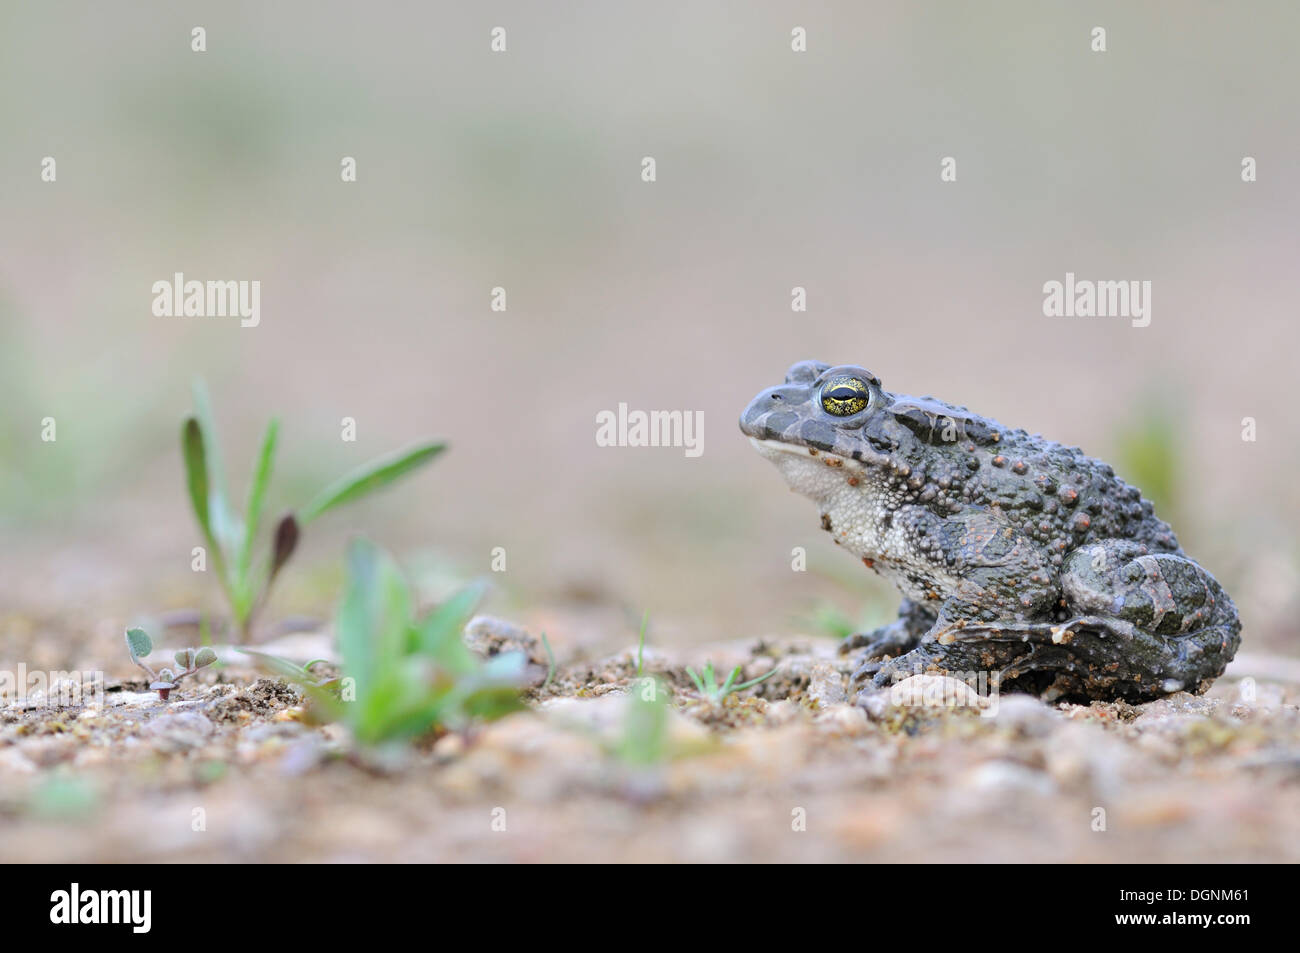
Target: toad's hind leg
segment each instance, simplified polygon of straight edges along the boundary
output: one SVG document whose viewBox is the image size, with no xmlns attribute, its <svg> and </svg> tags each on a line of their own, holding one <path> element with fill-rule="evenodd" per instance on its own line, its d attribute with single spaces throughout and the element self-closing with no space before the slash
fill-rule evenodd
<svg viewBox="0 0 1300 953">
<path fill-rule="evenodd" d="M 1224 670 L 1239 645 L 1240 622 L 1231 600 L 1207 571 L 1182 555 L 1148 552 L 1144 546 L 1128 541 L 1109 540 L 1079 548 L 1066 559 L 1061 579 L 1067 618 L 1057 622 L 955 622 L 933 633 L 933 642 L 922 643 L 924 658 L 899 658 L 896 669 L 906 670 L 911 662 L 927 662 L 930 667 L 952 669 L 952 663 L 967 664 L 973 657 L 1006 662 L 1000 674 L 1004 688 L 1012 681 L 1051 697 L 1145 700 L 1180 690 L 1201 691 Z M 879 686 L 891 672 L 881 669 L 874 682 Z"/>
<path fill-rule="evenodd" d="M 1240 622 L 1233 602 L 1212 575 L 1201 566 L 1181 554 L 1151 553 L 1142 544 L 1120 540 L 1104 540 L 1078 548 L 1065 559 L 1061 580 L 1068 612 L 1105 618 L 1109 625 L 1081 627 L 1080 632 L 1094 631 L 1098 636 L 1072 642 L 1073 653 L 1088 661 L 1129 673 L 1113 682 L 1125 697 L 1154 697 L 1175 690 L 1200 691 L 1221 674 L 1240 643 Z"/>
<path fill-rule="evenodd" d="M 1201 691 L 1222 672 L 1239 642 L 1238 623 L 1213 625 L 1175 636 L 1157 635 L 1110 616 L 1078 615 L 1059 623 L 974 623 L 942 632 L 938 639 L 897 660 L 897 670 L 907 673 L 912 656 L 925 655 L 930 667 L 950 670 L 968 668 L 972 659 L 992 660 L 1001 669 L 990 672 L 990 683 L 1005 689 L 1029 689 L 1049 700 L 1056 698 L 1146 701 L 1180 690 Z M 882 669 L 875 679 L 876 688 L 888 683 L 881 678 L 893 673 Z"/>
</svg>

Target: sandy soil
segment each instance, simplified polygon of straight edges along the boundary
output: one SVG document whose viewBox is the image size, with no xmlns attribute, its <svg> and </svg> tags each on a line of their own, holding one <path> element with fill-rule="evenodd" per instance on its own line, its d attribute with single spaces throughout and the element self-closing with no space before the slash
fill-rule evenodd
<svg viewBox="0 0 1300 953">
<path fill-rule="evenodd" d="M 975 702 L 953 681 L 923 675 L 856 707 L 845 692 L 851 664 L 829 639 L 748 640 L 672 655 L 647 647 L 643 667 L 673 691 L 660 756 L 644 758 L 628 745 L 630 693 L 640 691 L 634 650 L 591 660 L 562 633 L 551 633 L 560 664 L 545 685 L 546 656 L 530 635 L 501 621 L 479 620 L 470 643 L 484 653 L 522 647 L 537 662 L 527 710 L 464 735 L 448 734 L 399 753 L 359 756 L 339 725 L 314 725 L 296 690 L 251 670 L 233 651 L 162 704 L 138 679 L 107 677 L 101 703 L 55 705 L 39 694 L 0 710 L 0 854 L 6 862 L 61 861 L 1012 861 L 1295 861 L 1300 859 L 1300 701 L 1294 660 L 1242 656 L 1204 698 L 1181 694 L 1147 705 L 1048 706 L 1024 695 Z M 683 667 L 708 660 L 755 677 L 780 666 L 779 674 L 716 705 L 696 696 Z M 267 648 L 300 659 L 329 654 L 329 633 L 287 635 Z M 105 669 L 128 675 L 120 659 L 104 658 Z"/>
</svg>

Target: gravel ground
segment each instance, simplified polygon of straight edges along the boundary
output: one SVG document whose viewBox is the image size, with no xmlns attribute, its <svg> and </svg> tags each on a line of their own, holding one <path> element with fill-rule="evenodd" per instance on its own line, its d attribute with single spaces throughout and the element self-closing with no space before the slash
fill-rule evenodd
<svg viewBox="0 0 1300 953">
<path fill-rule="evenodd" d="M 254 672 L 234 653 L 162 702 L 138 680 L 107 678 L 101 703 L 52 707 L 38 694 L 0 710 L 0 854 L 6 862 L 67 861 L 1017 861 L 1300 861 L 1300 718 L 1295 659 L 1242 656 L 1205 697 L 1178 694 L 1151 704 L 1046 705 L 1025 695 L 978 700 L 961 683 L 931 675 L 916 677 L 855 707 L 846 691 L 850 664 L 829 640 L 744 641 L 711 646 L 680 657 L 647 649 L 643 669 L 673 691 L 655 757 L 628 743 L 633 696 L 642 689 L 634 651 L 599 659 L 566 658 L 564 639 L 553 637 L 561 663 L 544 687 L 546 657 L 529 633 L 496 619 L 472 623 L 468 640 L 480 653 L 522 648 L 536 662 L 528 709 L 464 735 L 450 733 L 401 752 L 358 756 L 341 726 L 315 724 L 295 689 Z M 684 670 L 707 659 L 754 678 L 780 666 L 775 676 L 718 704 L 697 697 Z M 300 659 L 330 654 L 330 635 L 323 631 L 290 636 L 264 648 Z"/>
</svg>

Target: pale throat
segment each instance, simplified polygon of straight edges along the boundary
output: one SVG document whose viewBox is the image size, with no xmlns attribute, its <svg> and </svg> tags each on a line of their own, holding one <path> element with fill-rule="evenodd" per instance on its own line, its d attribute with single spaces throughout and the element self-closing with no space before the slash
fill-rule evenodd
<svg viewBox="0 0 1300 953">
<path fill-rule="evenodd" d="M 821 452 L 813 456 L 806 447 L 770 441 L 760 441 L 750 438 L 757 450 L 777 467 L 791 489 L 818 504 L 821 513 L 830 519 L 832 536 L 845 548 L 859 558 L 887 558 L 888 541 L 882 536 L 885 511 L 863 464 Z"/>
</svg>

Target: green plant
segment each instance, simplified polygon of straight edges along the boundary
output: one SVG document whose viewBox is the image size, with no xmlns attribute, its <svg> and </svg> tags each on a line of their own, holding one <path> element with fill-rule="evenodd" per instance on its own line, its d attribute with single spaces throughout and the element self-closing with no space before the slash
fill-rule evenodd
<svg viewBox="0 0 1300 953">
<path fill-rule="evenodd" d="M 777 673 L 779 666 L 759 677 L 740 684 L 734 684 L 741 670 L 739 665 L 733 668 L 723 684 L 719 685 L 712 663 L 708 662 L 704 667 L 702 675 L 696 673 L 690 666 L 686 670 L 700 696 L 714 704 L 720 703 L 728 694 L 752 687 L 764 681 Z"/>
<path fill-rule="evenodd" d="M 637 677 L 641 677 L 643 672 L 643 662 L 646 630 L 648 622 L 648 608 L 644 610 L 639 633 L 639 638 L 636 673 Z"/>
<path fill-rule="evenodd" d="M 34 815 L 54 820 L 70 820 L 84 818 L 94 813 L 101 800 L 100 790 L 89 779 L 61 771 L 62 765 L 31 791 L 28 807 Z"/>
<path fill-rule="evenodd" d="M 541 640 L 547 656 L 548 664 L 547 675 L 540 689 L 541 691 L 545 691 L 550 685 L 554 677 L 557 667 L 554 652 L 544 631 L 541 634 Z"/>
<path fill-rule="evenodd" d="M 332 686 L 338 683 L 339 676 L 319 677 L 311 671 L 314 666 L 321 663 L 329 664 L 327 659 L 313 659 L 301 665 L 279 656 L 241 647 L 239 651 L 254 658 L 257 663 L 269 673 L 300 685 L 310 685 L 320 688 Z"/>
<path fill-rule="evenodd" d="M 125 638 L 128 651 L 133 661 L 150 676 L 149 689 L 158 691 L 161 701 L 167 701 L 171 690 L 177 688 L 180 680 L 217 661 L 217 656 L 210 647 L 180 649 L 173 655 L 180 671 L 165 667 L 156 671 L 142 659 L 151 654 L 153 647 L 151 639 L 142 628 L 135 627 L 126 629 Z"/>
<path fill-rule="evenodd" d="M 670 755 L 668 690 L 655 678 L 651 677 L 629 686 L 621 733 L 610 749 L 628 766 L 635 769 L 646 769 L 665 763 Z"/>
<path fill-rule="evenodd" d="M 368 746 L 414 738 L 440 728 L 462 730 L 475 720 L 491 720 L 522 708 L 521 694 L 527 661 L 521 652 L 504 653 L 484 661 L 468 649 L 461 636 L 482 592 L 477 586 L 462 590 L 431 612 L 417 617 L 408 585 L 393 559 L 369 541 L 355 540 L 347 550 L 347 584 L 336 622 L 341 658 L 341 676 L 322 683 L 294 663 L 261 653 L 253 653 L 276 674 L 300 686 L 325 718 L 346 724 L 359 744 Z"/>
<path fill-rule="evenodd" d="M 623 717 L 618 734 L 600 743 L 606 755 L 616 759 L 621 791 L 624 796 L 642 804 L 661 798 L 667 791 L 665 770 L 672 760 L 704 753 L 712 749 L 715 743 L 711 739 L 676 736 L 672 727 L 674 716 L 670 688 L 655 676 L 647 676 L 630 682 L 623 707 Z"/>
<path fill-rule="evenodd" d="M 196 412 L 185 420 L 182 429 L 182 449 L 190 501 L 241 640 L 246 642 L 255 616 L 265 602 L 275 578 L 296 549 L 302 529 L 313 520 L 337 506 L 350 502 L 385 486 L 426 463 L 444 449 L 444 443 L 427 442 L 365 464 L 326 487 L 304 506 L 281 517 L 272 533 L 271 552 L 255 565 L 253 552 L 266 501 L 278 437 L 279 423 L 274 418 L 268 423 L 253 471 L 245 513 L 241 516 L 229 503 L 220 448 L 207 391 L 201 381 L 194 381 L 193 390 Z"/>
<path fill-rule="evenodd" d="M 1137 404 L 1139 408 L 1115 437 L 1118 469 L 1124 477 L 1140 488 L 1144 496 L 1151 500 L 1160 516 L 1175 525 L 1181 524 L 1181 507 L 1184 485 L 1183 476 L 1187 471 L 1183 461 L 1184 434 L 1180 430 L 1177 416 L 1171 411 L 1164 397 L 1153 395 Z"/>
<path fill-rule="evenodd" d="M 797 624 L 829 637 L 842 640 L 858 633 L 869 632 L 890 620 L 893 611 L 876 604 L 868 604 L 856 620 L 829 601 L 823 600 L 814 605 L 806 614 L 794 620 Z"/>
</svg>

